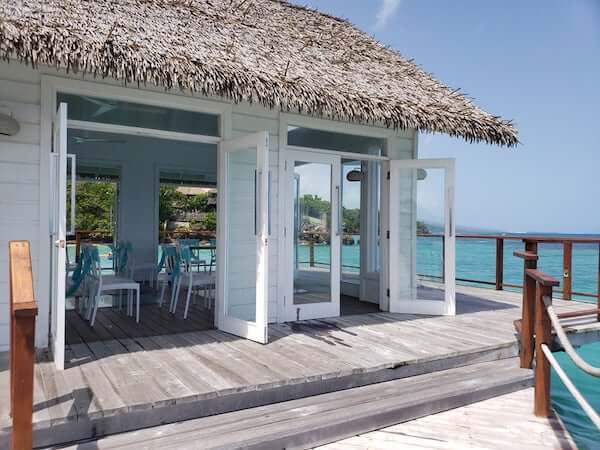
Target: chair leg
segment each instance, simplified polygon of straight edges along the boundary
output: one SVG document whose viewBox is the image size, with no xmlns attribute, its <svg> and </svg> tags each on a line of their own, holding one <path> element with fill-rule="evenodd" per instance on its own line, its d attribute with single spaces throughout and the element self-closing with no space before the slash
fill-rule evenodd
<svg viewBox="0 0 600 450">
<path fill-rule="evenodd" d="M 91 318 L 90 319 L 90 326 L 94 326 L 96 315 L 100 299 L 100 295 L 97 295 L 93 301 Z"/>
<path fill-rule="evenodd" d="M 175 314 L 177 304 L 180 290 L 181 282 L 181 278 L 178 278 L 177 283 L 176 281 L 174 291 L 172 294 L 171 306 L 170 311 L 171 313 Z"/>
<path fill-rule="evenodd" d="M 189 309 L 191 294 L 192 288 L 192 284 L 190 281 L 190 285 L 189 283 L 188 288 L 186 302 L 184 313 L 184 319 L 187 319 L 187 317 Z"/>
<path fill-rule="evenodd" d="M 139 323 L 140 319 L 140 290 L 139 285 L 136 290 L 136 323 Z"/>
<path fill-rule="evenodd" d="M 162 284 L 160 298 L 159 303 L 159 307 L 163 307 L 162 306 L 164 299 L 164 294 L 166 289 L 166 285 L 169 283 L 165 281 L 163 281 Z"/>
</svg>

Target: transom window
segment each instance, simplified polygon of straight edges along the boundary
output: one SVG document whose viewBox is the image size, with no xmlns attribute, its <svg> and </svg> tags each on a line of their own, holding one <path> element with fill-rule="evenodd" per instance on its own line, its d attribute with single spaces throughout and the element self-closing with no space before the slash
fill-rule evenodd
<svg viewBox="0 0 600 450">
<path fill-rule="evenodd" d="M 143 128 L 182 133 L 218 137 L 219 135 L 219 115 L 130 102 L 75 94 L 58 93 L 57 98 L 58 103 L 64 102 L 68 104 L 68 119 L 82 121 Z"/>
<path fill-rule="evenodd" d="M 288 145 L 302 147 L 353 153 L 367 155 L 382 156 L 385 148 L 385 139 L 322 130 L 295 126 L 288 126 Z"/>
</svg>

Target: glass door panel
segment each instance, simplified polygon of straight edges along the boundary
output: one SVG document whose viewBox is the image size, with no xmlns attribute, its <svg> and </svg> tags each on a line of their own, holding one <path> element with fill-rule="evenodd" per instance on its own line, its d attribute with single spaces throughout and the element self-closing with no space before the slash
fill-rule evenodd
<svg viewBox="0 0 600 450">
<path fill-rule="evenodd" d="M 331 247 L 332 225 L 331 221 L 332 209 L 332 194 L 331 190 L 332 168 L 331 164 L 300 161 L 294 161 L 294 176 L 297 191 L 295 201 L 294 210 L 296 211 L 294 237 L 297 243 L 294 250 L 296 263 L 296 269 L 294 273 L 294 286 L 293 301 L 294 305 L 327 302 L 331 302 L 331 269 L 332 254 Z"/>
<path fill-rule="evenodd" d="M 287 233 L 287 245 L 290 264 L 290 301 L 286 302 L 285 315 L 287 320 L 300 320 L 339 315 L 340 267 L 340 248 L 341 224 L 339 220 L 340 196 L 340 158 L 309 152 L 288 151 L 287 167 L 288 193 L 288 215 L 286 219 L 291 233 Z"/>
<path fill-rule="evenodd" d="M 262 343 L 267 343 L 268 267 L 269 191 L 268 154 L 268 133 L 262 132 L 240 138 L 222 142 L 220 146 L 219 186 L 221 190 L 218 223 L 217 253 L 227 257 L 218 259 L 217 275 L 219 279 L 219 304 L 218 313 L 220 329 Z"/>
<path fill-rule="evenodd" d="M 454 185 L 454 160 L 408 160 L 390 162 L 390 253 L 390 272 L 389 276 L 390 294 L 390 311 L 395 312 L 426 314 L 454 315 L 455 311 L 455 280 L 453 199 Z"/>
</svg>

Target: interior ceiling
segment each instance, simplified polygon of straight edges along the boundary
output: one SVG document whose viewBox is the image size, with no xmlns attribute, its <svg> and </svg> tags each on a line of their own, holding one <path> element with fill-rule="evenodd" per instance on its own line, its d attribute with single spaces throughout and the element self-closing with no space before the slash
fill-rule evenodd
<svg viewBox="0 0 600 450">
<path fill-rule="evenodd" d="M 215 144 L 209 144 L 163 139 L 152 137 L 74 129 L 68 129 L 68 152 L 77 155 L 77 165 L 89 172 L 92 167 L 91 163 L 98 164 L 93 155 L 98 155 L 106 151 L 121 155 L 127 152 L 128 147 L 135 148 L 138 153 L 142 149 L 146 154 L 156 153 L 157 145 L 163 156 L 159 164 L 169 173 L 169 178 L 181 183 L 188 181 L 201 184 L 214 185 L 216 179 L 217 153 Z M 180 152 L 179 157 L 176 157 L 176 152 Z M 151 147 L 152 151 L 145 151 Z"/>
</svg>

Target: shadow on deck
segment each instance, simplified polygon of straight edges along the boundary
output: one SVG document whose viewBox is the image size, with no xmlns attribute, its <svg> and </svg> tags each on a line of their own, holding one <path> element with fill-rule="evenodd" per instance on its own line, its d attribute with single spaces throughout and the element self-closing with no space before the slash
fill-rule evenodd
<svg viewBox="0 0 600 450">
<path fill-rule="evenodd" d="M 269 344 L 261 345 L 210 328 L 211 321 L 197 318 L 188 322 L 204 328 L 177 333 L 153 334 L 160 326 L 168 331 L 178 318 L 163 317 L 164 311 L 145 310 L 141 318 L 149 318 L 144 332 L 134 332 L 131 324 L 111 312 L 102 320 L 104 339 L 86 341 L 92 336 L 79 325 L 75 326 L 76 335 L 70 336 L 67 367 L 64 371 L 56 371 L 52 362 L 42 354 L 36 366 L 34 400 L 34 424 L 36 445 L 47 445 L 243 409 L 478 363 L 514 357 L 519 351 L 512 322 L 520 316 L 520 294 L 458 286 L 457 300 L 458 314 L 453 317 L 432 317 L 380 312 L 282 324 L 269 325 Z M 4 363 L 0 376 L 0 447 L 5 443 L 10 430 L 7 411 L 8 373 Z M 555 301 L 556 309 L 563 311 L 581 309 L 582 305 L 572 302 Z M 201 314 L 204 310 L 197 308 L 194 313 Z"/>
</svg>

